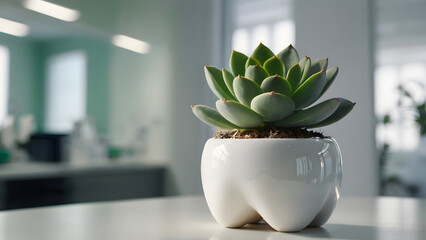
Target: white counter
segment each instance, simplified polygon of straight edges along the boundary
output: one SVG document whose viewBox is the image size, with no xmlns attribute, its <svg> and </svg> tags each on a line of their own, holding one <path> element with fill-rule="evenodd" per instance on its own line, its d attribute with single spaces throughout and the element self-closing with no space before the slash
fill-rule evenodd
<svg viewBox="0 0 426 240">
<path fill-rule="evenodd" d="M 290 239 L 387 239 L 426 239 L 426 200 L 420 200 L 401 198 L 357 199 L 343 198 L 327 224 L 320 228 L 309 228 L 297 233 L 286 233 L 276 232 L 264 224 L 256 224 L 248 225 L 243 229 L 227 229 L 218 225 L 211 216 L 206 205 L 204 198 L 198 196 L 194 197 L 166 198 L 69 205 L 65 206 L 7 211 L 0 212 L 0 239 L 15 240 L 19 239 L 44 240 L 75 240 L 79 239 L 92 240 L 98 240 L 121 239 L 125 240 L 166 239 L 186 239 L 235 240 L 239 239 L 250 240 L 267 239 L 271 240 Z"/>
</svg>

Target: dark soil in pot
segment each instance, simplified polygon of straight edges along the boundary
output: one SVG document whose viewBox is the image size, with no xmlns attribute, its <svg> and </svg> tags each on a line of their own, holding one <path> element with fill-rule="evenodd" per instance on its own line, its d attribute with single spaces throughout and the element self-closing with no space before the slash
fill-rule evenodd
<svg viewBox="0 0 426 240">
<path fill-rule="evenodd" d="M 239 130 L 220 130 L 216 133 L 214 137 L 218 139 L 240 139 L 263 138 L 316 138 L 314 137 L 323 138 L 330 138 L 324 135 L 320 132 L 307 130 L 306 128 L 292 128 L 278 129 L 271 127 L 264 127 L 259 129 Z"/>
</svg>

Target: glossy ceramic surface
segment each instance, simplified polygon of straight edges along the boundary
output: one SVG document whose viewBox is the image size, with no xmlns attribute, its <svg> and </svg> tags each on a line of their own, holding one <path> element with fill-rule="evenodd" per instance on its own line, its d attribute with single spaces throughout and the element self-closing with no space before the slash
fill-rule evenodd
<svg viewBox="0 0 426 240">
<path fill-rule="evenodd" d="M 201 168 L 203 189 L 210 210 L 215 219 L 222 225 L 226 227 L 241 227 L 247 224 L 263 219 L 273 228 L 278 231 L 299 231 L 307 226 L 320 226 L 327 221 L 336 205 L 339 195 L 342 172 L 341 155 L 337 143 L 332 139 L 324 139 L 315 138 L 311 139 L 209 139 L 206 143 L 203 151 Z"/>
</svg>

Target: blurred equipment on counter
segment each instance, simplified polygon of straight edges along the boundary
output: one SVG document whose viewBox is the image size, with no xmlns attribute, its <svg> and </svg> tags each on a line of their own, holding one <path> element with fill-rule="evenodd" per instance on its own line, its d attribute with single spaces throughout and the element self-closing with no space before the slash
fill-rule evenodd
<svg viewBox="0 0 426 240">
<path fill-rule="evenodd" d="M 32 161 L 53 162 L 57 162 L 57 163 L 69 161 L 69 135 L 65 134 L 36 133 L 32 135 L 29 142 L 28 147 L 28 153 Z"/>
<path fill-rule="evenodd" d="M 97 163 L 106 161 L 107 157 L 107 146 L 106 141 L 101 139 L 98 135 L 96 128 L 93 122 L 89 119 L 84 119 L 79 121 L 74 124 L 74 128 L 71 134 L 70 151 L 70 160 L 72 164 L 78 164 Z"/>
</svg>

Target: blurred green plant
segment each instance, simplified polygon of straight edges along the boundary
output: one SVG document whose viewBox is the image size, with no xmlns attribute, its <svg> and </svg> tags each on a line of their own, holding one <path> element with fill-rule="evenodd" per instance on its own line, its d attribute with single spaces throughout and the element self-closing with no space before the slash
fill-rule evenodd
<svg viewBox="0 0 426 240">
<path fill-rule="evenodd" d="M 402 112 L 401 116 L 407 118 L 414 116 L 414 121 L 419 127 L 419 136 L 426 136 L 426 96 L 421 101 L 417 100 L 407 86 L 399 85 L 397 89 L 399 93 L 399 97 L 397 107 L 386 113 L 383 117 L 379 122 L 384 125 L 390 125 L 395 121 L 391 114 L 395 111 Z M 394 183 L 399 183 L 401 186 L 400 179 L 396 176 L 392 176 L 386 177 L 384 174 L 384 169 L 388 163 L 388 158 L 390 150 L 390 146 L 388 142 L 385 141 L 379 148 L 380 153 L 379 158 L 379 166 L 380 188 L 381 195 L 385 195 L 385 190 L 389 184 Z M 405 190 L 413 196 L 416 192 L 416 186 L 410 186 Z M 425 86 L 418 82 L 410 82 L 417 84 L 420 89 L 426 90 Z"/>
<path fill-rule="evenodd" d="M 216 109 L 202 105 L 191 106 L 194 114 L 202 121 L 215 127 L 226 130 L 258 129 L 264 127 L 273 127 L 278 129 L 291 128 L 315 128 L 325 126 L 337 122 L 348 114 L 353 108 L 355 104 L 343 98 L 333 98 L 310 107 L 315 102 L 327 91 L 334 81 L 338 73 L 337 66 L 328 70 L 328 58 L 322 58 L 312 62 L 309 57 L 300 58 L 295 48 L 291 44 L 286 48 L 276 55 L 268 48 L 260 43 L 250 57 L 236 51 L 232 52 L 230 59 L 230 71 L 224 69 L 220 70 L 211 66 L 205 66 L 204 70 L 208 85 L 212 91 L 219 99 L 216 103 Z"/>
<path fill-rule="evenodd" d="M 420 136 L 426 136 L 426 96 L 420 101 L 415 99 L 415 98 L 409 89 L 403 85 L 399 85 L 397 89 L 400 94 L 398 102 L 396 109 L 393 109 L 384 116 L 381 122 L 385 125 L 391 124 L 394 120 L 391 113 L 396 110 L 405 113 L 409 112 L 413 114 L 402 114 L 403 117 L 409 117 L 414 116 L 414 122 L 419 126 L 419 132 Z M 425 87 L 420 83 L 416 82 L 421 89 L 425 90 Z"/>
<path fill-rule="evenodd" d="M 421 136 L 425 136 L 426 134 L 426 99 L 423 99 L 423 101 L 418 101 L 414 98 L 412 93 L 405 87 L 401 84 L 398 88 L 399 92 L 400 92 L 402 97 L 408 99 L 408 104 L 403 104 L 403 102 L 401 99 L 398 103 L 398 107 L 407 109 L 410 111 L 414 112 L 414 116 L 415 116 L 414 120 L 417 124 L 419 127 L 420 132 L 419 132 Z M 424 86 L 419 83 L 419 84 L 424 90 Z"/>
</svg>

